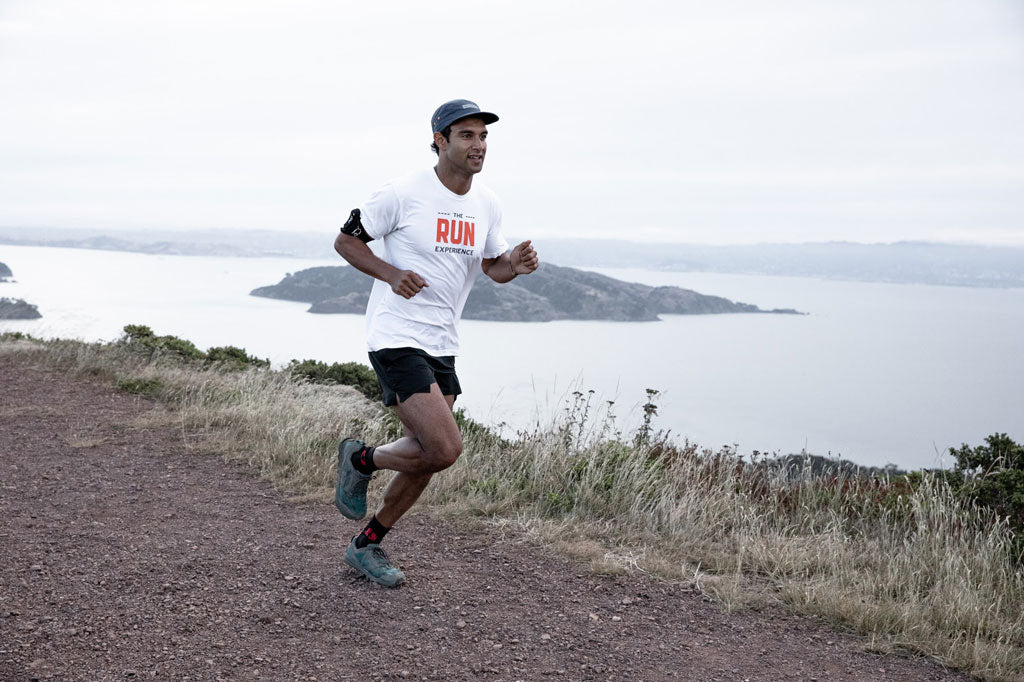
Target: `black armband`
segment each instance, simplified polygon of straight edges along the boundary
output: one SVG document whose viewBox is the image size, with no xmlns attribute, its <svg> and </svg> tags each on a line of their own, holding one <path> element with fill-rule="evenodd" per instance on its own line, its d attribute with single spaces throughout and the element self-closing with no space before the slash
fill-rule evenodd
<svg viewBox="0 0 1024 682">
<path fill-rule="evenodd" d="M 352 210 L 348 219 L 341 229 L 341 233 L 358 238 L 365 243 L 373 241 L 373 237 L 369 236 L 362 224 L 361 225 L 360 209 L 356 208 Z"/>
</svg>

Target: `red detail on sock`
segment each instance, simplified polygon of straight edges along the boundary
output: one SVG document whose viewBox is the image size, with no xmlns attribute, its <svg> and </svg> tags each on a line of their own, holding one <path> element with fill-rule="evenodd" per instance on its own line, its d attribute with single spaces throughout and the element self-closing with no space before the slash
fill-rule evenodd
<svg viewBox="0 0 1024 682">
<path fill-rule="evenodd" d="M 371 541 L 377 541 L 377 535 L 372 529 L 368 528 L 364 530 L 364 535 Z"/>
</svg>

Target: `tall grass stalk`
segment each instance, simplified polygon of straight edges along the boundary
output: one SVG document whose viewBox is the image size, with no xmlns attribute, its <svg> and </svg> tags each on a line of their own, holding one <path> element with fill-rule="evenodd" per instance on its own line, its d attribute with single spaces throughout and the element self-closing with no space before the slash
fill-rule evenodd
<svg viewBox="0 0 1024 682">
<path fill-rule="evenodd" d="M 569 534 L 598 561 L 623 563 L 671 578 L 691 580 L 736 607 L 778 601 L 856 629 L 881 649 L 901 646 L 990 680 L 1024 679 L 1024 570 L 1008 558 L 1011 535 L 1006 525 L 954 496 L 942 480 L 926 476 L 914 486 L 904 477 L 877 479 L 797 473 L 763 463 L 744 462 L 729 448 L 714 453 L 689 443 L 677 444 L 651 433 L 645 420 L 644 432 L 627 438 L 615 432 L 611 415 L 592 418 L 588 397 L 576 393 L 576 402 L 551 424 L 507 439 L 463 418 L 464 453 L 455 466 L 434 479 L 423 500 L 447 514 L 482 514 L 527 528 L 548 540 Z M 137 358 L 122 348 L 69 342 L 6 341 L 0 342 L 0 353 L 100 376 L 173 405 L 184 426 L 208 434 L 227 455 L 243 459 L 283 488 L 299 495 L 327 499 L 333 486 L 335 448 L 341 434 L 358 434 L 369 442 L 383 442 L 398 433 L 395 417 L 349 388 L 298 384 L 283 372 L 199 370 L 176 362 Z"/>
</svg>

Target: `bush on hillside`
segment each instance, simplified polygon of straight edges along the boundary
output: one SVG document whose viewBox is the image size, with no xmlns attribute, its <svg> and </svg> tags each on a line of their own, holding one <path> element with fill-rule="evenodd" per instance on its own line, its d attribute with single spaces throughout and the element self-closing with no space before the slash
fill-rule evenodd
<svg viewBox="0 0 1024 682">
<path fill-rule="evenodd" d="M 955 471 L 947 478 L 958 495 L 992 510 L 999 516 L 1007 519 L 1016 536 L 1015 554 L 1018 561 L 1024 560 L 1024 447 L 1011 439 L 1004 433 L 997 433 L 986 437 L 986 445 L 972 447 L 963 443 L 960 448 L 950 448 L 950 454 L 957 460 Z"/>
<path fill-rule="evenodd" d="M 176 356 L 186 360 L 205 360 L 205 354 L 201 351 L 190 341 L 173 336 L 157 336 L 147 325 L 126 325 L 123 329 L 124 333 L 119 342 L 133 350 L 153 355 L 163 354 Z"/>
<path fill-rule="evenodd" d="M 244 369 L 251 366 L 263 368 L 269 368 L 270 364 L 269 360 L 249 355 L 244 349 L 233 346 L 210 347 L 206 354 L 206 360 L 210 363 L 217 363 L 235 369 Z"/>
<path fill-rule="evenodd" d="M 382 400 L 382 393 L 376 375 L 370 367 L 357 362 L 335 363 L 328 365 L 324 362 L 310 359 L 300 361 L 293 359 L 287 368 L 293 376 L 300 377 L 312 383 L 329 384 L 340 384 L 352 386 L 372 400 Z"/>
<path fill-rule="evenodd" d="M 249 367 L 266 368 L 270 366 L 270 361 L 249 355 L 244 349 L 232 346 L 212 347 L 206 352 L 201 351 L 190 341 L 171 335 L 158 336 L 147 325 L 126 325 L 123 329 L 123 335 L 117 342 L 130 349 L 150 356 L 164 355 L 173 357 L 186 361 L 203 362 L 207 364 L 217 364 L 227 369 L 241 370 Z"/>
<path fill-rule="evenodd" d="M 950 448 L 950 454 L 957 459 L 956 470 L 965 477 L 959 489 L 962 496 L 966 496 L 1010 519 L 1011 524 L 1019 530 L 1024 530 L 1024 446 L 1016 443 L 1004 433 L 996 433 L 985 438 L 986 444 L 972 448 L 965 443 L 958 449 Z"/>
<path fill-rule="evenodd" d="M 29 334 L 21 332 L 4 332 L 0 334 L 0 341 L 16 341 L 20 340 L 33 341 L 41 341 Z"/>
</svg>

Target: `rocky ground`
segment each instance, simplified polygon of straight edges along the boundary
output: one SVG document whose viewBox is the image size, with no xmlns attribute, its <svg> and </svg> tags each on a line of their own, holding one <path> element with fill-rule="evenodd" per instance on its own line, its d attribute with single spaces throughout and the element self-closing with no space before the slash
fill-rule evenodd
<svg viewBox="0 0 1024 682">
<path fill-rule="evenodd" d="M 293 503 L 242 468 L 204 453 L 195 436 L 175 426 L 144 426 L 158 406 L 99 384 L 19 365 L 0 357 L 0 679 L 120 680 L 145 678 L 189 680 L 623 680 L 968 680 L 921 657 L 866 654 L 862 638 L 780 610 L 726 614 L 691 588 L 636 575 L 609 577 L 589 574 L 581 567 L 488 526 L 457 528 L 423 513 L 410 516 L 385 542 L 410 579 L 395 591 L 369 584 L 341 562 L 344 546 L 361 524 L 344 520 L 330 505 Z"/>
</svg>

